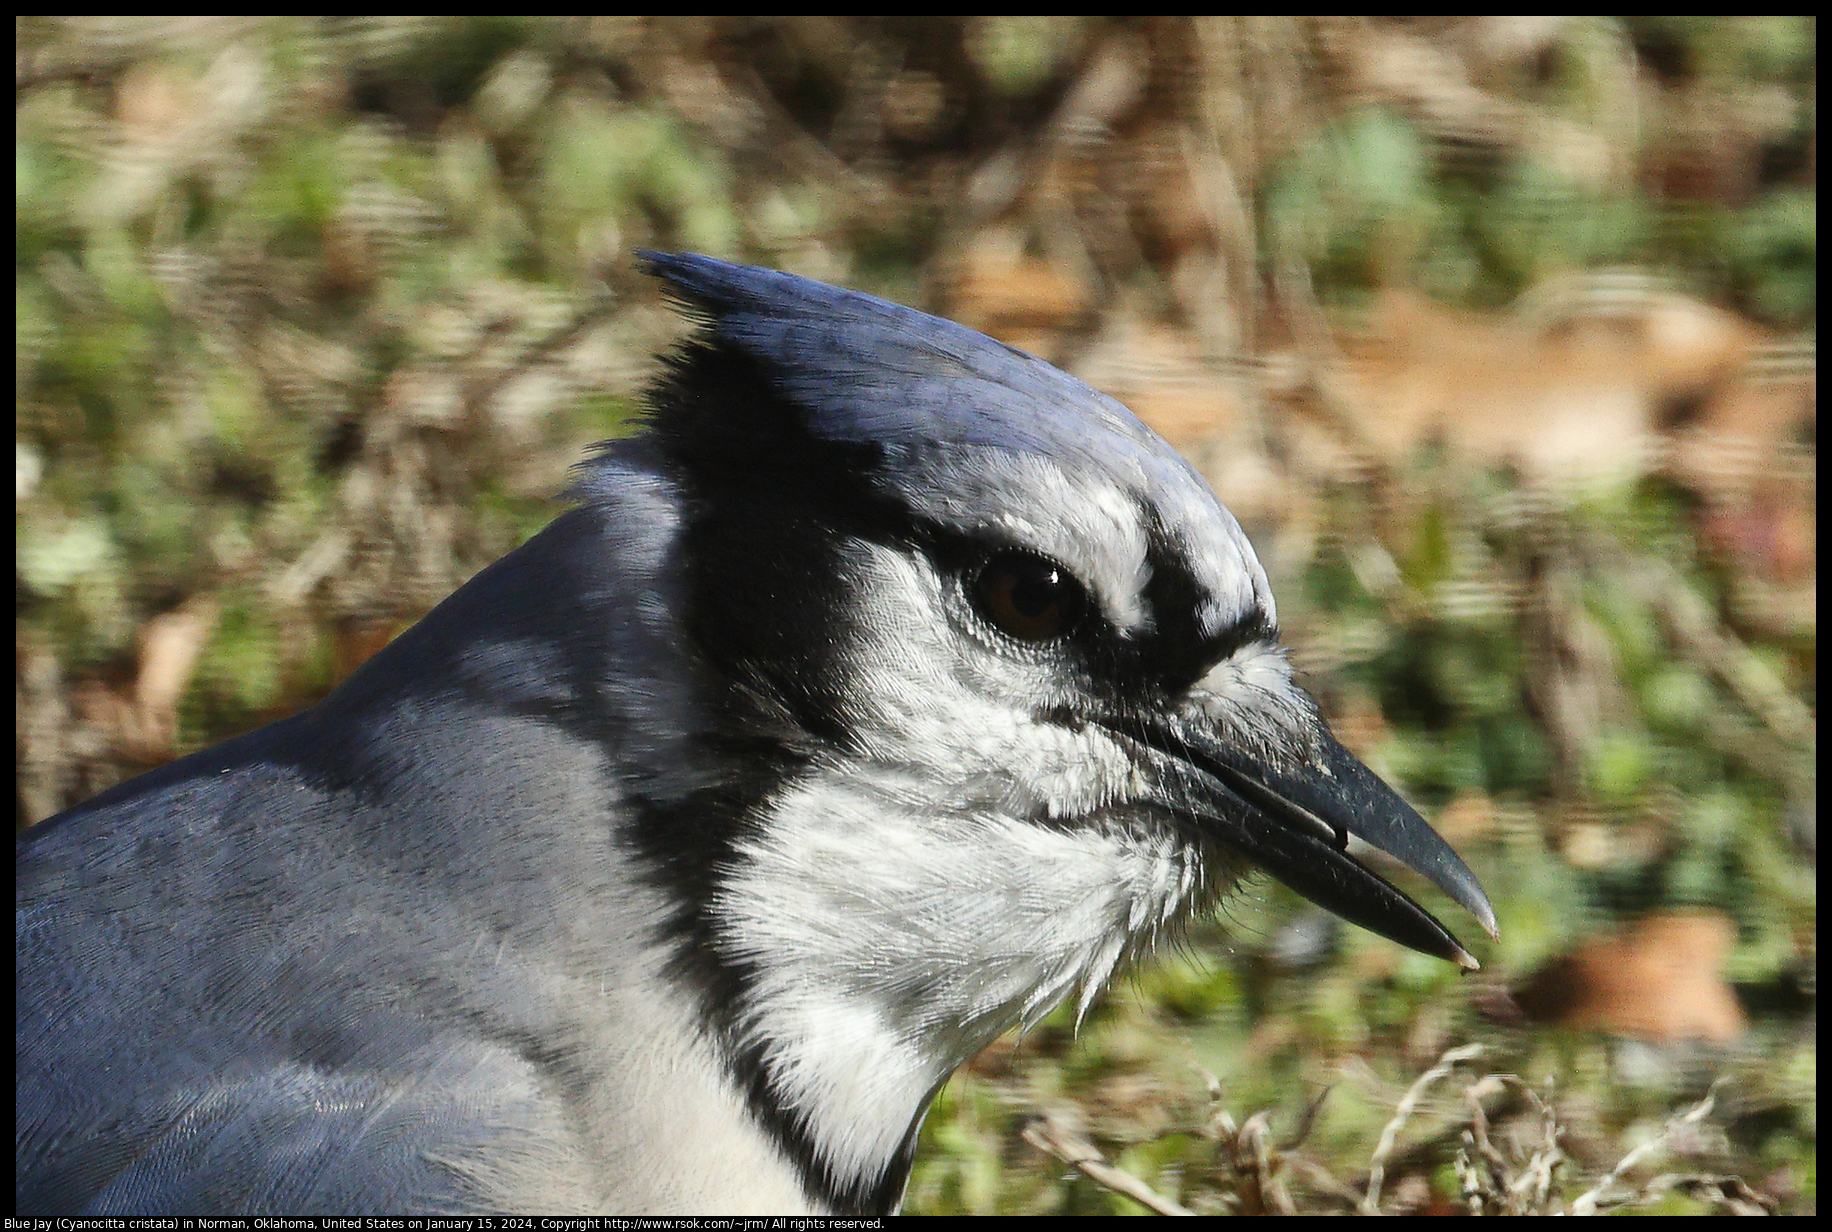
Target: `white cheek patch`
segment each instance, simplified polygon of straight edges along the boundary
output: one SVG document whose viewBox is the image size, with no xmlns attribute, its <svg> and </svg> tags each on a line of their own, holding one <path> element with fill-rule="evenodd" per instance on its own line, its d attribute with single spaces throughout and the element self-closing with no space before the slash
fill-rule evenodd
<svg viewBox="0 0 1832 1232">
<path fill-rule="evenodd" d="M 723 943 L 754 972 L 744 1011 L 746 1033 L 768 1056 L 774 1093 L 785 1107 L 808 1113 L 809 1132 L 822 1158 L 840 1175 L 875 1177 L 895 1156 L 907 1123 L 886 1109 L 915 1109 L 942 1079 L 1011 1025 L 1034 1020 L 1075 990 L 1082 1012 L 1118 967 L 1213 892 L 1202 857 L 1168 828 L 1124 816 L 1058 828 L 996 813 L 963 814 L 903 807 L 900 778 L 865 763 L 829 766 L 770 805 L 713 905 Z"/>
<path fill-rule="evenodd" d="M 908 777 L 910 803 L 943 809 L 990 807 L 1020 815 L 1079 816 L 1144 793 L 1142 771 L 1111 737 L 1093 725 L 1075 729 L 1034 719 L 1036 711 L 1062 702 L 1061 686 L 1041 664 L 1016 661 L 965 633 L 950 612 L 950 583 L 925 560 L 875 545 L 860 545 L 850 562 L 864 610 L 857 639 L 846 654 L 848 728 L 866 756 L 886 772 L 904 771 Z"/>
</svg>

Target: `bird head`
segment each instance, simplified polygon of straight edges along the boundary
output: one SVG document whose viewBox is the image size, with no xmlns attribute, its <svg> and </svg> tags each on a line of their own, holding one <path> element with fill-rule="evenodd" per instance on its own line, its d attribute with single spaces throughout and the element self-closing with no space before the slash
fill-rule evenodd
<svg viewBox="0 0 1832 1232">
<path fill-rule="evenodd" d="M 707 327 L 671 360 L 644 432 L 612 459 L 661 471 L 681 494 L 677 556 L 686 628 L 701 660 L 727 775 L 686 807 L 660 810 L 643 840 L 664 877 L 693 885 L 682 931 L 755 1106 L 783 1126 L 843 1201 L 887 1182 L 914 1126 L 871 1110 L 914 1103 L 917 1119 L 939 1082 L 999 1032 L 1075 994 L 1085 1003 L 1121 964 L 1256 869 L 1361 927 L 1469 968 L 1476 962 L 1447 928 L 1350 850 L 1355 838 L 1417 871 L 1494 932 L 1494 913 L 1471 871 L 1426 822 L 1336 740 L 1280 650 L 1274 596 L 1246 535 L 1195 470 L 1123 406 L 1042 361 L 946 320 L 802 278 L 693 256 L 645 254 L 646 267 Z"/>
</svg>

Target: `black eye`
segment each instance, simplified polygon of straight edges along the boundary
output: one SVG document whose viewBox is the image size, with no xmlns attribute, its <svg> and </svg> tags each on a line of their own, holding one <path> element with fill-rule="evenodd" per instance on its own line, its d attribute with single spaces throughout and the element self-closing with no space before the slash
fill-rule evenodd
<svg viewBox="0 0 1832 1232">
<path fill-rule="evenodd" d="M 1022 641 L 1039 642 L 1061 637 L 1073 627 L 1085 608 L 1085 594 L 1079 583 L 1065 570 L 1046 559 L 1025 553 L 1008 551 L 997 554 L 988 560 L 972 583 L 972 595 L 982 615 L 1001 631 Z"/>
</svg>

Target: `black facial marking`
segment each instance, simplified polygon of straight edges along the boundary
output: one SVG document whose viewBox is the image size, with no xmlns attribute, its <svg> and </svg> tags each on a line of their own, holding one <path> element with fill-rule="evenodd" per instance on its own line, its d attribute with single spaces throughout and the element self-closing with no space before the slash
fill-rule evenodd
<svg viewBox="0 0 1832 1232">
<path fill-rule="evenodd" d="M 759 972 L 726 944 L 711 913 L 743 841 L 774 799 L 795 786 L 818 751 L 855 745 L 847 714 L 845 661 L 853 605 L 842 548 L 854 540 L 911 544 L 911 520 L 870 482 L 882 452 L 876 444 L 831 441 L 810 435 L 804 415 L 776 391 L 760 364 L 723 343 L 701 342 L 674 356 L 671 370 L 651 395 L 652 421 L 636 449 L 678 484 L 685 497 L 685 519 L 673 558 L 688 644 L 702 664 L 698 676 L 711 729 L 700 738 L 702 763 L 719 768 L 715 783 L 682 800 L 642 800 L 634 840 L 656 882 L 679 907 L 658 929 L 674 946 L 673 970 L 697 990 L 730 1072 L 751 1111 L 796 1165 L 810 1196 L 844 1215 L 887 1214 L 901 1194 L 911 1161 L 911 1150 L 900 1151 L 881 1176 L 863 1179 L 836 1174 L 820 1156 L 806 1115 L 782 1103 L 763 1047 L 744 1030 Z"/>
<path fill-rule="evenodd" d="M 1150 513 L 1146 513 L 1148 578 L 1140 596 L 1148 618 L 1142 629 L 1121 630 L 1106 619 L 1091 598 L 1060 640 L 1044 644 L 1041 651 L 1057 659 L 1058 671 L 1079 682 L 1084 698 L 1078 703 L 1035 716 L 1042 721 L 1062 723 L 1071 712 L 1088 721 L 1135 711 L 1155 712 L 1181 698 L 1216 665 L 1249 646 L 1277 641 L 1277 628 L 1257 605 L 1227 628 L 1205 632 L 1201 614 L 1210 597 L 1191 569 L 1183 549 Z M 1038 653 L 1030 647 L 1019 647 L 1024 653 Z"/>
<path fill-rule="evenodd" d="M 1178 680 L 1187 689 L 1217 664 L 1253 642 L 1276 640 L 1277 630 L 1257 604 L 1229 627 L 1211 633 L 1203 628 L 1199 616 L 1209 597 L 1189 565 L 1187 556 L 1171 534 L 1154 515 L 1146 515 L 1148 579 L 1143 596 L 1152 615 L 1157 658 L 1173 687 Z"/>
</svg>

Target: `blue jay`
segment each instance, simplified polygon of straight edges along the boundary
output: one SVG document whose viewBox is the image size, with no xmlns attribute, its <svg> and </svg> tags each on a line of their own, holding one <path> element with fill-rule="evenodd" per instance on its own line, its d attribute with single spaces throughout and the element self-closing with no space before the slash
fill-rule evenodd
<svg viewBox="0 0 1832 1232">
<path fill-rule="evenodd" d="M 1255 869 L 1391 940 L 1472 968 L 1475 960 L 1437 920 L 1349 852 L 1352 835 L 1417 869 L 1493 933 L 1495 916 L 1471 872 L 1419 816 L 1336 741 L 1277 647 L 1273 595 L 1246 537 L 1194 470 L 1126 409 L 1043 362 L 946 320 L 800 278 L 696 256 L 645 254 L 646 265 L 704 325 L 657 382 L 641 434 L 605 447 L 580 470 L 573 509 L 463 587 L 310 710 L 132 780 L 28 831 L 19 845 L 16 1199 L 21 1213 L 887 1212 L 899 1203 L 920 1121 L 941 1083 L 999 1034 L 1073 996 L 1084 1007 L 1114 972 Z"/>
</svg>

